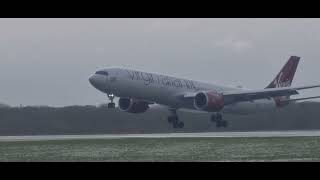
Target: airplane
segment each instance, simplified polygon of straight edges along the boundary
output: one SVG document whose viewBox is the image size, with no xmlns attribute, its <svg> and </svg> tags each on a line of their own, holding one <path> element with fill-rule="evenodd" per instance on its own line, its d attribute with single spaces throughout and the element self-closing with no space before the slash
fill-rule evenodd
<svg viewBox="0 0 320 180">
<path fill-rule="evenodd" d="M 175 77 L 171 76 L 118 67 L 112 67 L 99 70 L 94 73 L 89 79 L 90 84 L 100 91 L 107 94 L 110 101 L 107 108 L 115 108 L 114 97 L 119 97 L 118 105 L 120 110 L 130 113 L 145 113 L 153 104 L 161 105 L 167 107 L 171 115 L 168 116 L 167 121 L 175 128 L 184 128 L 184 122 L 180 120 L 177 114 L 177 110 L 181 110 L 211 113 L 210 120 L 215 123 L 217 128 L 228 126 L 228 121 L 223 118 L 221 114 L 235 114 L 246 115 L 254 113 L 264 112 L 272 109 L 285 107 L 293 102 L 308 99 L 320 98 L 319 96 L 295 99 L 289 98 L 293 95 L 297 95 L 299 90 L 309 89 L 319 87 L 320 85 L 316 85 L 295 87 L 291 87 L 292 82 L 298 65 L 300 60 L 299 56 L 291 56 L 287 62 L 270 84 L 263 89 L 254 90 L 236 87 L 223 86 L 210 83 Z"/>
</svg>

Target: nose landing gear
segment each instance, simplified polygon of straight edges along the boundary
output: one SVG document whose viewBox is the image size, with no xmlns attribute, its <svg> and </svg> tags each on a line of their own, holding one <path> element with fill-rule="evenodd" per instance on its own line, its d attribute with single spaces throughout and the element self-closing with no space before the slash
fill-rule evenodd
<svg viewBox="0 0 320 180">
<path fill-rule="evenodd" d="M 221 114 L 219 113 L 215 113 L 217 114 L 212 114 L 211 118 L 211 122 L 212 122 L 216 123 L 216 127 L 218 128 L 223 127 L 225 128 L 228 127 L 228 121 L 224 120 L 223 119 Z"/>
<path fill-rule="evenodd" d="M 115 96 L 112 94 L 108 94 L 108 97 L 111 102 L 109 103 L 108 104 L 108 108 L 110 109 L 114 109 L 115 107 L 115 103 L 113 101 Z"/>
</svg>

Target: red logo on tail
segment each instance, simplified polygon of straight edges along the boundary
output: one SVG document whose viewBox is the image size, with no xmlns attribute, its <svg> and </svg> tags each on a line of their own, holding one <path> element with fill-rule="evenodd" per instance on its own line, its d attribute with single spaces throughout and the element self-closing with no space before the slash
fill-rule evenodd
<svg viewBox="0 0 320 180">
<path fill-rule="evenodd" d="M 300 58 L 300 57 L 295 56 L 291 56 L 287 62 L 281 70 L 276 77 L 267 87 L 268 88 L 286 87 L 289 87 L 291 84 L 295 74 Z"/>
<path fill-rule="evenodd" d="M 290 87 L 296 71 L 300 58 L 300 57 L 295 56 L 291 56 L 287 62 L 281 70 L 276 77 L 266 88 L 273 88 L 286 87 Z M 277 97 L 273 98 L 276 103 L 277 106 L 280 107 L 287 105 L 288 103 L 286 100 L 290 99 L 290 97 L 282 96 L 281 97 Z"/>
</svg>

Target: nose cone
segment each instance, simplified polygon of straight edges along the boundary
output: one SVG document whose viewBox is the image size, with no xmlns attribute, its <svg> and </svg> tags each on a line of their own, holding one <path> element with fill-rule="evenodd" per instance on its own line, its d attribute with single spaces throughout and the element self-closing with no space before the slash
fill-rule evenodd
<svg viewBox="0 0 320 180">
<path fill-rule="evenodd" d="M 103 92 L 106 91 L 106 84 L 104 83 L 106 83 L 105 79 L 106 81 L 105 77 L 100 75 L 95 74 L 91 76 L 90 75 L 89 80 L 90 84 L 97 89 Z"/>
<path fill-rule="evenodd" d="M 89 81 L 91 85 L 95 86 L 94 83 L 95 85 L 94 75 L 93 75 L 89 77 Z"/>
</svg>

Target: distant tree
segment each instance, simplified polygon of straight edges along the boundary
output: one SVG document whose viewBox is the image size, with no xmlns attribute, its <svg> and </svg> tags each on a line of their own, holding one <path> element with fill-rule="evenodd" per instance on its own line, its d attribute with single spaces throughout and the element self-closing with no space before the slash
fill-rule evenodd
<svg viewBox="0 0 320 180">
<path fill-rule="evenodd" d="M 108 104 L 107 103 L 103 103 L 98 105 L 99 108 L 108 107 Z"/>
<path fill-rule="evenodd" d="M 0 103 L 0 108 L 10 108 L 10 106 L 6 104 L 2 103 Z"/>
<path fill-rule="evenodd" d="M 0 102 L 0 135 L 19 135 L 52 134 L 93 134 L 116 133 L 149 133 L 182 132 L 222 131 L 281 130 L 293 130 L 320 129 L 320 124 L 318 112 L 320 107 L 320 102 L 305 102 L 290 105 L 287 108 L 277 109 L 271 112 L 262 113 L 248 116 L 238 116 L 225 114 L 225 118 L 230 122 L 230 126 L 225 129 L 217 129 L 213 123 L 209 122 L 209 114 L 204 114 L 181 112 L 180 115 L 186 125 L 184 129 L 173 129 L 171 125 L 166 121 L 166 116 L 162 110 L 151 110 L 141 114 L 133 114 L 119 111 L 118 109 L 108 109 L 106 103 L 99 106 L 94 106 L 90 105 L 84 106 L 50 107 L 48 106 L 33 106 L 11 107 Z"/>
</svg>

